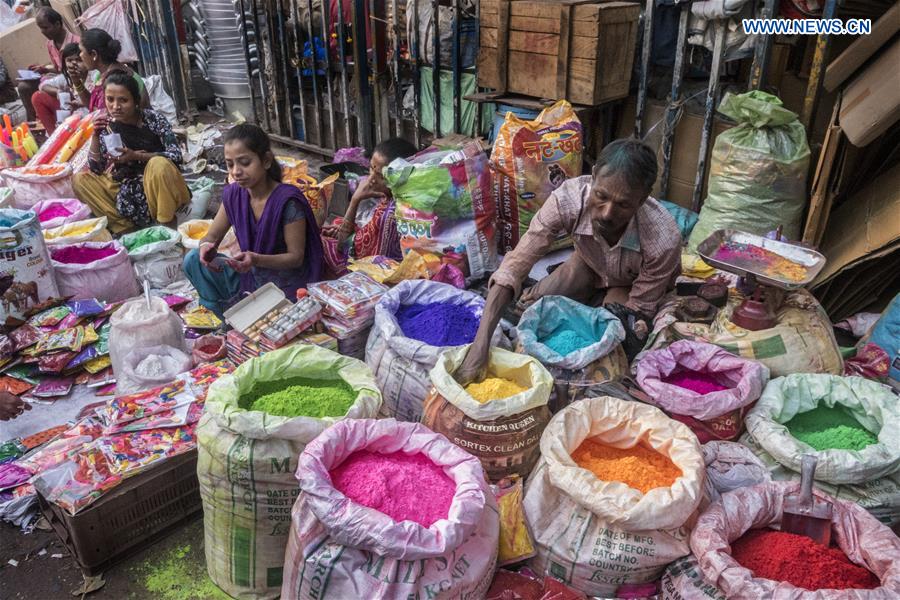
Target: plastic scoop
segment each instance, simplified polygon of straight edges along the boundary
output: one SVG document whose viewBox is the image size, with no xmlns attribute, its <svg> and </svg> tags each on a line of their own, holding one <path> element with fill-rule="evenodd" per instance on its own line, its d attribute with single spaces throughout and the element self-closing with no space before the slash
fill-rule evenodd
<svg viewBox="0 0 900 600">
<path fill-rule="evenodd" d="M 830 546 L 832 511 L 832 503 L 814 496 L 812 491 L 814 475 L 817 463 L 816 455 L 807 454 L 802 457 L 801 466 L 801 488 L 799 494 L 785 496 L 781 529 L 784 532 L 806 536 L 820 544 Z"/>
</svg>

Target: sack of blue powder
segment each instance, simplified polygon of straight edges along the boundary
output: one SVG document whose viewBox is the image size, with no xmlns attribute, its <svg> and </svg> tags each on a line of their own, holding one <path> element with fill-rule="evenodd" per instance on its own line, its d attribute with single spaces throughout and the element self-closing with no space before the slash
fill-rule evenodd
<svg viewBox="0 0 900 600">
<path fill-rule="evenodd" d="M 596 385 L 620 379 L 628 372 L 628 362 L 621 344 L 625 337 L 624 327 L 616 316 L 604 308 L 593 308 L 562 296 L 547 296 L 540 299 L 524 311 L 517 327 L 516 351 L 537 358 L 554 376 L 554 386 L 549 405 L 553 413 L 575 401 L 596 394 Z"/>
<path fill-rule="evenodd" d="M 299 491 L 294 476 L 298 457 L 308 443 L 335 422 L 345 419 L 375 418 L 381 406 L 381 396 L 370 369 L 362 362 L 313 345 L 295 345 L 246 361 L 235 372 L 216 381 L 209 387 L 205 412 L 197 426 L 198 450 L 198 475 L 204 512 L 206 563 L 211 580 L 232 597 L 265 599 L 278 597 L 281 588 L 284 554 L 291 522 L 291 508 Z"/>
<path fill-rule="evenodd" d="M 382 296 L 375 308 L 375 319 L 366 347 L 366 363 L 372 369 L 384 399 L 383 409 L 386 414 L 402 421 L 419 422 L 423 411 L 423 403 L 432 385 L 428 375 L 442 352 L 449 348 L 468 344 L 473 341 L 479 325 L 485 300 L 476 293 L 458 289 L 448 284 L 424 280 L 408 280 L 402 282 Z M 506 340 L 499 326 L 492 339 L 492 345 L 504 345 Z"/>
</svg>

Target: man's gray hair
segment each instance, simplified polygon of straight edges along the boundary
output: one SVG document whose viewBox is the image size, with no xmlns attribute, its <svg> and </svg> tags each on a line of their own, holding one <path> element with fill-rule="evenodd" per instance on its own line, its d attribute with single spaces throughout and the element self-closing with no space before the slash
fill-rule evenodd
<svg viewBox="0 0 900 600">
<path fill-rule="evenodd" d="M 645 190 L 649 193 L 655 184 L 657 176 L 657 162 L 655 152 L 646 144 L 634 138 L 615 140 L 605 147 L 598 156 L 593 171 L 593 177 L 619 175 L 623 176 L 629 185 Z"/>
</svg>

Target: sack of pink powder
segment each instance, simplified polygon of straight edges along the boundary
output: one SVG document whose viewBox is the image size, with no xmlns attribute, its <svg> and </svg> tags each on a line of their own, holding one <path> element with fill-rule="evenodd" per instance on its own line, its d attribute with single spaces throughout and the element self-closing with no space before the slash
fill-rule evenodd
<svg viewBox="0 0 900 600">
<path fill-rule="evenodd" d="M 286 600 L 305 598 L 431 598 L 436 597 L 483 598 L 491 583 L 497 559 L 499 522 L 496 500 L 484 478 L 480 462 L 442 436 L 417 423 L 399 422 L 393 419 L 349 419 L 335 423 L 306 446 L 298 461 L 297 476 L 300 492 L 292 510 L 292 522 L 285 559 L 281 597 Z M 320 576 L 324 567 L 329 576 Z"/>
<path fill-rule="evenodd" d="M 91 209 L 76 198 L 56 198 L 38 201 L 31 209 L 37 214 L 42 229 L 49 229 L 91 218 Z"/>
</svg>

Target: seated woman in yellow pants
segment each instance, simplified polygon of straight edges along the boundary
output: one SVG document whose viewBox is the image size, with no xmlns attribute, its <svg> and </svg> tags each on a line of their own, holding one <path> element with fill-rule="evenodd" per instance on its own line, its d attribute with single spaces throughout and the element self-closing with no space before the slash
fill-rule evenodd
<svg viewBox="0 0 900 600">
<path fill-rule="evenodd" d="M 105 82 L 105 111 L 98 111 L 93 117 L 94 131 L 89 152 L 89 172 L 76 175 L 73 186 L 76 196 L 91 208 L 95 216 L 107 216 L 109 229 L 116 234 L 157 223 L 174 226 L 176 209 L 190 201 L 190 192 L 176 164 L 182 163 L 182 154 L 170 125 L 162 115 L 152 110 L 140 108 L 140 89 L 132 76 L 123 72 L 115 72 L 108 75 Z M 121 148 L 108 148 L 104 137 L 110 133 L 119 133 L 122 141 Z"/>
</svg>

